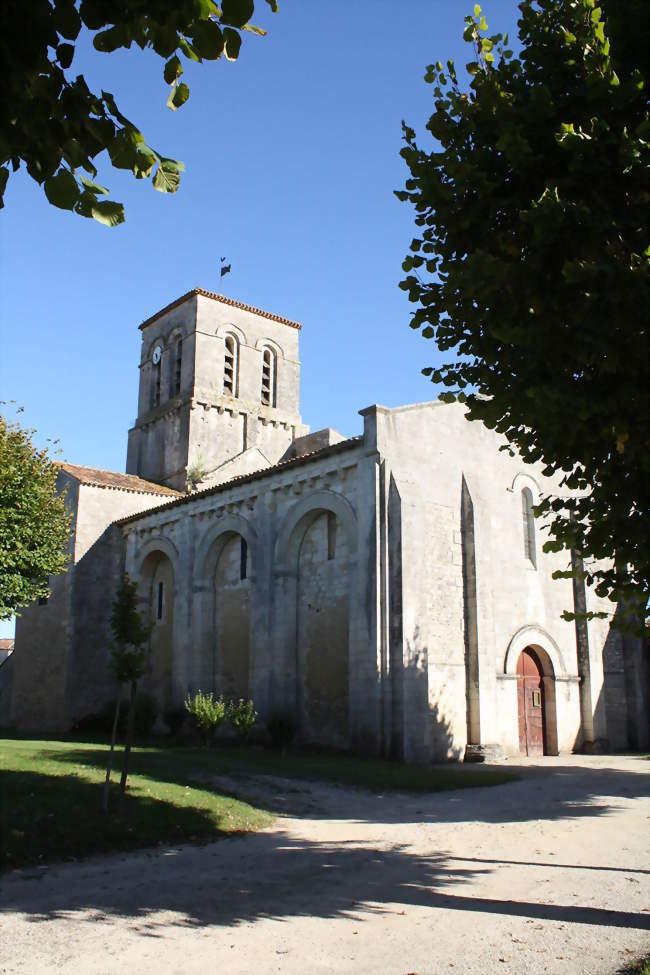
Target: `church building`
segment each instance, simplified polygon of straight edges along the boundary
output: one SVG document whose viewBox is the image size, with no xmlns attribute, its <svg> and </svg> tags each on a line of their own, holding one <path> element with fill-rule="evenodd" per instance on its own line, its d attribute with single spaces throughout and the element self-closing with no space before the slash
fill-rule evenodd
<svg viewBox="0 0 650 975">
<path fill-rule="evenodd" d="M 141 609 L 152 625 L 149 670 L 141 686 L 158 697 L 161 710 L 181 705 L 189 689 L 253 699 L 261 721 L 278 708 L 297 716 L 300 742 L 421 762 L 515 754 L 550 755 L 577 750 L 648 748 L 648 657 L 641 640 L 623 635 L 602 618 L 579 625 L 562 619 L 563 609 L 613 610 L 577 580 L 552 579 L 553 571 L 568 568 L 569 553 L 543 553 L 544 530 L 532 512 L 541 495 L 559 490 L 557 483 L 501 448 L 504 438 L 465 417 L 463 406 L 432 402 L 389 408 L 376 404 L 361 410 L 362 433 L 347 439 L 330 428 L 311 433 L 299 414 L 299 323 L 197 287 L 143 322 L 137 419 L 129 432 L 126 474 L 61 463 L 58 483 L 73 514 L 69 570 L 51 581 L 51 597 L 27 608 L 17 621 L 15 652 L 0 668 L 0 723 L 24 729 L 63 731 L 116 696 L 110 663 L 109 618 L 122 571 L 138 582 Z"/>
</svg>

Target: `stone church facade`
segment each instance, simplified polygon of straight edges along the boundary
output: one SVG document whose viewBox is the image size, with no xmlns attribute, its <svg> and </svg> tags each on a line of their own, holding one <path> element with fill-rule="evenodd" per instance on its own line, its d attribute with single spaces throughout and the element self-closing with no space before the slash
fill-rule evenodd
<svg viewBox="0 0 650 975">
<path fill-rule="evenodd" d="M 15 654 L 0 668 L 0 721 L 23 728 L 62 730 L 115 695 L 110 673 L 108 616 L 122 570 L 138 581 L 141 608 L 152 623 L 149 672 L 143 682 L 164 708 L 180 704 L 189 689 L 253 698 L 262 719 L 278 707 L 297 714 L 302 742 L 423 762 L 505 753 L 552 754 L 596 747 L 615 750 L 648 747 L 648 658 L 640 640 L 623 636 L 602 619 L 577 628 L 560 616 L 586 598 L 588 609 L 612 609 L 572 580 L 552 580 L 553 571 L 566 568 L 567 554 L 543 553 L 544 530 L 533 518 L 532 505 L 555 486 L 538 469 L 499 449 L 503 439 L 476 423 L 467 423 L 461 406 L 433 402 L 390 409 L 377 405 L 361 410 L 363 433 L 347 440 L 331 429 L 310 433 L 299 415 L 298 323 L 197 288 L 143 323 L 138 414 L 129 439 L 126 475 L 61 464 L 59 481 L 74 515 L 70 570 L 52 581 L 52 594 L 46 605 L 33 605 L 18 619 Z"/>
</svg>

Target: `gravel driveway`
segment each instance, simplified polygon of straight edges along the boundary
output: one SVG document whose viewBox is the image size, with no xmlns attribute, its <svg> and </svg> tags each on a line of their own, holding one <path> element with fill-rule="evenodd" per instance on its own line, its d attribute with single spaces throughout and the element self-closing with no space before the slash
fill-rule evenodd
<svg viewBox="0 0 650 975">
<path fill-rule="evenodd" d="M 266 797 L 282 812 L 270 830 L 200 847 L 165 848 L 4 875 L 0 897 L 0 974 L 39 975 L 43 973 L 169 975 L 267 975 L 318 975 L 341 973 L 392 975 L 585 973 L 609 975 L 650 949 L 650 762 L 638 758 L 601 756 L 507 762 L 507 767 L 522 769 L 521 782 L 433 795 L 376 794 L 350 789 L 277 780 L 265 783 Z"/>
</svg>

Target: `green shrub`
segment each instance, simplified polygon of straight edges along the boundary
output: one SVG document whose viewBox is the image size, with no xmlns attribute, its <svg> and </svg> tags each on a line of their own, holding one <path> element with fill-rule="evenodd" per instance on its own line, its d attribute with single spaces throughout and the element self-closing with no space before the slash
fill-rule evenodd
<svg viewBox="0 0 650 975">
<path fill-rule="evenodd" d="M 250 700 L 239 699 L 239 701 L 230 701 L 228 708 L 228 718 L 240 737 L 244 740 L 247 739 L 256 722 L 258 715 L 254 708 L 254 702 Z"/>
<path fill-rule="evenodd" d="M 283 749 L 291 745 L 298 731 L 298 723 L 294 713 L 288 710 L 276 709 L 270 715 L 267 721 L 267 729 L 271 738 L 273 747 L 279 748 Z"/>
<path fill-rule="evenodd" d="M 215 698 L 213 693 L 205 694 L 200 690 L 193 697 L 188 693 L 185 703 L 185 708 L 200 736 L 202 744 L 208 744 L 209 738 L 214 731 L 226 718 L 227 706 L 222 697 Z"/>
<path fill-rule="evenodd" d="M 184 706 L 182 707 L 171 707 L 166 709 L 163 713 L 163 720 L 168 729 L 170 734 L 174 736 L 179 734 L 184 724 L 187 717 L 187 712 Z"/>
</svg>

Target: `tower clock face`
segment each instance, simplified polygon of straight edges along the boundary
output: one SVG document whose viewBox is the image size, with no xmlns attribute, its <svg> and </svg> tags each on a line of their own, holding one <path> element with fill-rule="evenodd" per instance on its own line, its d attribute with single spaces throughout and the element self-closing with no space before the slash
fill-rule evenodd
<svg viewBox="0 0 650 975">
<path fill-rule="evenodd" d="M 162 355 L 162 349 L 159 345 L 154 348 L 152 355 L 152 361 L 155 366 L 160 362 Z"/>
</svg>

